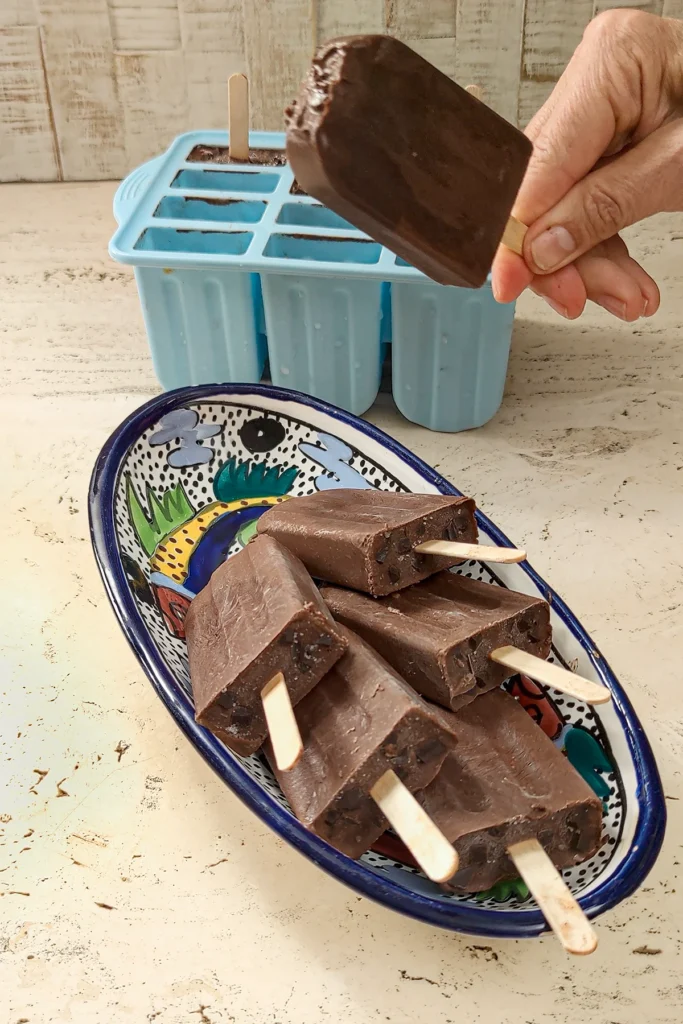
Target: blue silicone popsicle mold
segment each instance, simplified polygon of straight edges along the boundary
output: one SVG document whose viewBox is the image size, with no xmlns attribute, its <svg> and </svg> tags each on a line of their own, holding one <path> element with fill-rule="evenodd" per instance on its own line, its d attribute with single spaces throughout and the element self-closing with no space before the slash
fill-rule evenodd
<svg viewBox="0 0 683 1024">
<path fill-rule="evenodd" d="M 457 431 L 481 425 L 494 415 L 502 401 L 515 305 L 501 306 L 494 301 L 489 284 L 478 290 L 439 286 L 309 196 L 295 192 L 290 166 L 205 163 L 188 159 L 195 146 L 227 147 L 228 134 L 216 131 L 187 133 L 176 138 L 167 152 L 133 171 L 121 184 L 113 201 L 118 227 L 109 247 L 112 258 L 134 267 L 155 370 L 164 389 L 204 383 L 259 382 L 268 357 L 272 382 L 335 404 L 358 415 L 369 409 L 377 396 L 386 344 L 392 343 L 393 395 L 406 418 L 437 431 Z M 252 132 L 250 140 L 254 149 L 283 150 L 282 133 Z"/>
</svg>

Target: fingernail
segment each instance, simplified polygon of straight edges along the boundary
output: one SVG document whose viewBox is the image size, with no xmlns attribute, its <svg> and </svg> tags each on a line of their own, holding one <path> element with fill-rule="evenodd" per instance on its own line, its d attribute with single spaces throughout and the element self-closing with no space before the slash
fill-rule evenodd
<svg viewBox="0 0 683 1024">
<path fill-rule="evenodd" d="M 556 312 L 563 317 L 566 318 L 569 316 L 567 307 L 563 306 L 544 296 L 544 298 L 548 305 Z"/>
<path fill-rule="evenodd" d="M 641 316 L 646 317 L 650 314 L 648 313 L 649 307 L 649 301 L 645 298 L 643 305 Z"/>
<path fill-rule="evenodd" d="M 624 302 L 613 297 L 609 296 L 602 296 L 596 300 L 598 304 L 614 315 L 623 320 L 627 320 L 626 310 L 626 306 Z"/>
<path fill-rule="evenodd" d="M 577 247 L 574 238 L 567 229 L 561 226 L 555 226 L 545 231 L 531 243 L 531 253 L 534 262 L 539 269 L 549 271 L 565 260 Z"/>
</svg>

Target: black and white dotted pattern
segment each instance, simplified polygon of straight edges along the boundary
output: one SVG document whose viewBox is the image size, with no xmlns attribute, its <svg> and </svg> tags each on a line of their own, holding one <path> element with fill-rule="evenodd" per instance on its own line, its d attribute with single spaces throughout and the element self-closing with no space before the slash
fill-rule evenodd
<svg viewBox="0 0 683 1024">
<path fill-rule="evenodd" d="M 214 476 L 226 460 L 235 457 L 239 463 L 250 460 L 285 469 L 295 465 L 300 470 L 289 493 L 293 496 L 314 493 L 316 479 L 325 473 L 324 468 L 300 452 L 300 443 L 319 444 L 318 430 L 304 422 L 250 405 L 227 401 L 193 405 L 201 423 L 216 424 L 223 428 L 217 435 L 200 443 L 213 449 L 215 456 L 211 461 L 195 467 L 173 468 L 167 462 L 168 454 L 179 445 L 180 439 L 161 445 L 149 445 L 149 439 L 158 428 L 156 424 L 141 436 L 121 465 L 115 503 L 115 519 L 120 553 L 128 556 L 150 577 L 149 563 L 130 523 L 126 500 L 126 475 L 130 475 L 141 502 L 146 506 L 146 487 L 149 482 L 158 495 L 167 488 L 181 483 L 195 511 L 215 500 L 212 483 Z M 613 773 L 604 777 L 610 788 L 603 823 L 603 844 L 596 857 L 575 868 L 564 871 L 563 876 L 574 893 L 580 892 L 607 868 L 618 846 L 622 831 L 625 802 L 621 780 Z M 513 897 L 504 902 L 443 893 L 416 869 L 369 850 L 361 859 L 368 868 L 388 875 L 405 887 L 441 900 L 463 902 L 504 912 L 536 906 L 531 899 L 521 902 Z M 158 609 L 141 601 L 133 594 L 143 620 L 161 656 L 186 695 L 191 695 L 185 642 L 170 636 Z M 609 751 L 608 737 L 596 711 L 555 691 L 549 691 L 567 724 L 581 725 Z M 252 452 L 243 443 L 239 432 L 246 422 L 264 417 L 277 419 L 284 429 L 284 438 L 272 450 Z M 376 488 L 395 492 L 408 490 L 401 480 L 391 475 L 361 451 L 355 450 L 348 463 Z M 285 809 L 290 809 L 263 757 L 236 758 L 244 769 Z M 458 573 L 499 586 L 501 582 L 482 563 L 471 561 L 458 568 Z M 566 664 L 560 652 L 554 650 L 551 659 Z"/>
</svg>

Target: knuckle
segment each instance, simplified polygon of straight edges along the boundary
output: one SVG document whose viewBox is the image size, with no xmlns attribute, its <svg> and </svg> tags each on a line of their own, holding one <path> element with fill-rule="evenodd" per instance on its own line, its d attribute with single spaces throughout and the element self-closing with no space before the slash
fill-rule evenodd
<svg viewBox="0 0 683 1024">
<path fill-rule="evenodd" d="M 585 195 L 583 201 L 583 212 L 593 237 L 603 239 L 609 238 L 630 222 L 628 215 L 628 203 L 626 195 L 618 195 L 599 186 L 594 186 Z"/>
<path fill-rule="evenodd" d="M 601 40 L 612 43 L 620 43 L 625 38 L 632 40 L 637 39 L 642 36 L 643 32 L 649 32 L 653 19 L 652 15 L 637 9 L 617 9 L 602 10 L 588 25 L 584 34 L 588 37 L 596 37 Z"/>
</svg>

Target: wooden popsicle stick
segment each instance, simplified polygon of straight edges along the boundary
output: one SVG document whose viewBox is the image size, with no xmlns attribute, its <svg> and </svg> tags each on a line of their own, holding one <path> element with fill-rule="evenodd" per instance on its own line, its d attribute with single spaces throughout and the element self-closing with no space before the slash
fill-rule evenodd
<svg viewBox="0 0 683 1024">
<path fill-rule="evenodd" d="M 289 694 L 283 674 L 279 672 L 262 688 L 261 697 L 270 739 L 278 769 L 286 772 L 295 766 L 303 751 L 303 743 L 294 714 Z"/>
<path fill-rule="evenodd" d="M 245 75 L 237 73 L 230 76 L 228 84 L 229 98 L 229 156 L 231 160 L 244 161 L 249 160 L 249 114 L 248 81 Z"/>
<path fill-rule="evenodd" d="M 527 230 L 527 226 L 510 215 L 500 242 L 517 254 L 523 256 L 523 243 Z"/>
<path fill-rule="evenodd" d="M 454 558 L 471 559 L 507 564 L 520 562 L 525 560 L 527 556 L 525 551 L 519 549 L 457 542 L 442 540 L 430 540 L 419 544 L 413 549 L 419 553 L 437 555 Z"/>
<path fill-rule="evenodd" d="M 549 925 L 566 951 L 575 955 L 586 955 L 595 951 L 598 941 L 593 928 L 544 849 L 537 840 L 531 839 L 514 844 L 508 848 L 508 853 L 520 875 L 533 895 Z"/>
<path fill-rule="evenodd" d="M 475 84 L 470 84 L 465 87 L 467 92 L 474 96 L 477 99 L 483 102 L 483 93 L 481 87 Z"/>
<path fill-rule="evenodd" d="M 388 769 L 369 791 L 371 796 L 422 869 L 431 880 L 439 883 L 447 881 L 456 873 L 458 865 L 458 854 L 392 769 Z"/>
<path fill-rule="evenodd" d="M 607 688 L 572 672 L 562 667 L 551 663 L 513 646 L 505 646 L 492 651 L 489 656 L 493 661 L 517 672 L 525 674 L 535 681 L 546 684 L 588 704 L 602 704 L 611 701 L 611 693 Z"/>
</svg>

